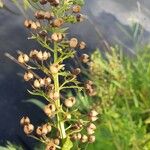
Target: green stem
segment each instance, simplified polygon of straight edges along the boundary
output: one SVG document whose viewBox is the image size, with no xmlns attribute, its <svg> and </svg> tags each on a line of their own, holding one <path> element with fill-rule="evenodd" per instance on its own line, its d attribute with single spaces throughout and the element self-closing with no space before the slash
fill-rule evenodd
<svg viewBox="0 0 150 150">
<path fill-rule="evenodd" d="M 65 130 L 64 121 L 62 121 L 62 115 L 59 110 L 60 108 L 61 110 L 60 99 L 59 97 L 56 101 L 56 103 L 55 103 L 58 110 L 57 117 L 57 124 L 60 134 L 60 135 L 62 139 L 66 138 L 66 134 Z M 60 96 L 60 92 L 59 88 L 60 90 L 59 83 L 59 74 L 57 73 L 53 75 L 55 90 L 55 92 L 59 93 Z M 56 63 L 58 58 L 57 45 L 56 41 L 54 44 L 54 63 Z"/>
</svg>

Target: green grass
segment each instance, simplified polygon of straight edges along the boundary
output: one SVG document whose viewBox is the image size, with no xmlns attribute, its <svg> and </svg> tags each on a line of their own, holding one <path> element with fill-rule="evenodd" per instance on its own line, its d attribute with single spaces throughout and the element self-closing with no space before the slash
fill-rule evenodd
<svg viewBox="0 0 150 150">
<path fill-rule="evenodd" d="M 150 150 L 150 125 L 149 127 L 150 121 L 150 46 L 146 46 L 140 50 L 139 50 L 136 57 L 132 58 L 127 56 L 123 56 L 122 53 L 117 50 L 119 48 L 112 48 L 111 52 L 107 52 L 103 55 L 97 50 L 93 53 L 92 58 L 92 63 L 88 74 L 90 74 L 89 78 L 95 83 L 97 90 L 97 96 L 88 101 L 95 101 L 96 105 L 94 106 L 100 114 L 100 120 L 98 124 L 97 122 L 96 142 L 88 147 L 89 150 Z"/>
</svg>

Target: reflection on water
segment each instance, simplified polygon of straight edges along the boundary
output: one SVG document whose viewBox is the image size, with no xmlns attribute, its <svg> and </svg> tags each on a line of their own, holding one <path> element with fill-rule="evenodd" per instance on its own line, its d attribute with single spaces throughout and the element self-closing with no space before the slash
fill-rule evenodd
<svg viewBox="0 0 150 150">
<path fill-rule="evenodd" d="M 24 18 L 21 16 L 12 15 L 8 12 L 2 10 L 0 13 L 0 124 L 0 139 L 2 143 L 4 139 L 5 140 L 13 140 L 18 137 L 16 135 L 23 136 L 19 125 L 19 120 L 22 114 L 27 114 L 31 115 L 31 110 L 33 111 L 32 116 L 36 116 L 37 110 L 36 112 L 33 106 L 32 108 L 27 104 L 22 103 L 22 99 L 23 100 L 28 97 L 26 90 L 26 84 L 23 82 L 21 77 L 16 74 L 19 72 L 23 72 L 23 70 L 18 66 L 5 57 L 4 56 L 5 51 L 15 56 L 16 54 L 16 50 L 28 51 L 32 48 L 36 48 L 35 43 L 27 40 L 27 31 L 22 27 L 22 23 Z M 93 22 L 96 28 L 104 37 L 106 39 L 112 43 L 115 43 L 114 39 L 117 37 L 126 45 L 130 46 L 132 49 L 132 43 L 129 39 L 125 37 L 123 32 L 118 29 L 117 24 L 121 25 L 128 30 L 129 28 L 127 25 L 127 17 L 133 14 L 137 14 L 137 9 L 136 0 L 100 0 L 87 0 L 84 10 Z M 88 42 L 88 46 L 90 50 L 92 50 L 97 47 L 102 47 L 101 42 L 104 39 L 99 39 L 99 37 L 95 30 L 93 25 L 87 21 L 85 22 L 71 27 L 70 31 L 72 35 L 77 35 L 81 38 Z M 150 26 L 148 26 L 150 20 L 149 13 L 150 4 L 147 0 L 143 0 L 141 7 L 142 13 L 141 18 L 145 17 L 145 22 L 142 21 L 144 28 L 145 26 L 144 37 L 144 41 L 149 41 L 149 34 Z"/>
</svg>

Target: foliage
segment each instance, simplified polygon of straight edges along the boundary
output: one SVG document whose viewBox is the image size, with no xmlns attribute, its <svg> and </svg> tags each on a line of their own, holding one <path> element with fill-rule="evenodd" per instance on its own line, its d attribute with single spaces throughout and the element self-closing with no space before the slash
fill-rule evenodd
<svg viewBox="0 0 150 150">
<path fill-rule="evenodd" d="M 90 71 L 87 73 L 91 73 L 90 74 L 89 78 L 95 83 L 97 91 L 97 96 L 88 102 L 94 101 L 96 103 L 92 107 L 96 108 L 96 109 L 101 115 L 99 124 L 97 125 L 99 129 L 97 133 L 96 143 L 89 146 L 89 150 L 93 150 L 97 149 L 104 150 L 130 150 L 128 149 L 137 150 L 149 150 L 150 146 L 149 121 L 150 95 L 149 90 L 150 92 L 150 47 L 146 45 L 143 49 L 138 52 L 137 56 L 133 58 L 129 58 L 128 56 L 123 56 L 122 52 L 120 52 L 118 47 L 112 48 L 110 52 L 103 54 L 97 50 L 92 54 L 91 61 L 89 65 Z"/>
</svg>

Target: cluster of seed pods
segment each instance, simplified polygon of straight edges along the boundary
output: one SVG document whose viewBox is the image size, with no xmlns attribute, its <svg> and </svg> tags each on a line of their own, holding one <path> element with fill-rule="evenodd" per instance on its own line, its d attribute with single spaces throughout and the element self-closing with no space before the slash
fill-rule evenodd
<svg viewBox="0 0 150 150">
<path fill-rule="evenodd" d="M 69 96 L 63 95 L 63 90 L 72 89 L 82 89 L 79 84 L 77 80 L 78 75 L 80 75 L 82 71 L 79 67 L 66 71 L 64 60 L 74 57 L 76 50 L 82 50 L 86 49 L 86 43 L 79 40 L 75 37 L 68 39 L 66 35 L 68 35 L 62 30 L 64 24 L 67 23 L 68 12 L 71 12 L 76 19 L 76 22 L 83 21 L 84 18 L 82 14 L 80 14 L 81 6 L 73 3 L 66 11 L 67 15 L 63 14 L 61 18 L 57 13 L 56 8 L 59 10 L 64 6 L 64 2 L 68 3 L 68 0 L 64 1 L 54 0 L 41 0 L 38 2 L 42 5 L 50 5 L 51 10 L 37 10 L 35 13 L 35 17 L 36 21 L 29 20 L 25 20 L 24 24 L 26 28 L 31 29 L 34 39 L 42 45 L 44 50 L 40 50 L 34 49 L 27 54 L 20 52 L 18 58 L 18 62 L 26 68 L 28 68 L 24 75 L 24 80 L 30 83 L 32 89 L 32 93 L 42 93 L 42 96 L 46 99 L 47 103 L 43 109 L 43 111 L 50 121 L 36 127 L 30 123 L 30 120 L 27 116 L 22 118 L 20 122 L 23 127 L 25 134 L 37 138 L 46 145 L 46 150 L 50 150 L 61 149 L 64 139 L 68 138 L 73 141 L 74 140 L 83 143 L 92 143 L 96 140 L 94 134 L 96 127 L 93 122 L 94 122 L 98 119 L 97 115 L 99 114 L 94 110 L 89 110 L 88 114 L 83 114 L 84 118 L 82 120 L 81 113 L 75 108 L 77 100 L 74 96 Z M 85 85 L 85 89 L 86 93 L 90 96 L 95 96 L 96 93 L 92 81 L 86 81 Z M 87 64 L 91 61 L 88 55 L 84 53 L 80 57 L 79 59 L 82 63 Z M 39 74 L 40 70 L 43 73 L 42 78 Z M 45 24 L 45 20 L 48 22 Z"/>
</svg>

